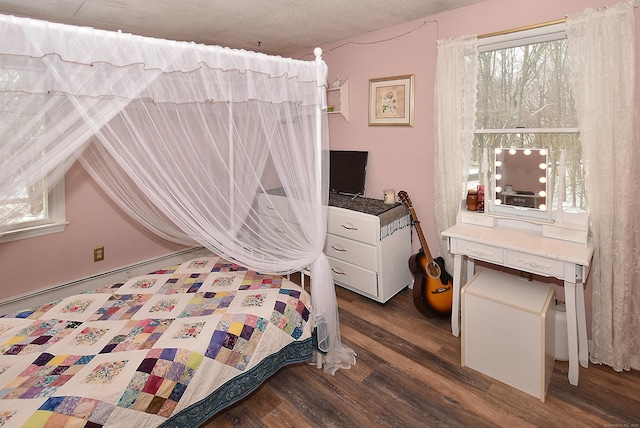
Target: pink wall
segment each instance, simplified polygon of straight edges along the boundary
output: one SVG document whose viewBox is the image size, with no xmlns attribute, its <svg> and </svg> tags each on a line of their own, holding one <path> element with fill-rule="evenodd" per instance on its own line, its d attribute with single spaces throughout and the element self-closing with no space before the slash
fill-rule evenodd
<svg viewBox="0 0 640 428">
<path fill-rule="evenodd" d="M 0 271 L 4 273 L 0 288 L 0 299 L 63 283 L 177 251 L 183 247 L 166 242 L 141 229 L 118 210 L 79 164 L 75 164 L 66 176 L 66 216 L 69 223 L 64 232 L 12 242 L 0 244 Z M 100 246 L 105 246 L 105 261 L 93 262 L 93 249 Z"/>
<path fill-rule="evenodd" d="M 384 189 L 406 190 L 415 208 L 430 248 L 435 251 L 439 238 L 435 229 L 434 182 L 433 170 L 434 154 L 434 88 L 436 53 L 436 41 L 468 34 L 484 34 L 552 21 L 583 11 L 588 7 L 598 8 L 617 3 L 617 0 L 541 0 L 533 2 L 506 0 L 488 0 L 477 4 L 369 33 L 323 46 L 323 57 L 329 68 L 329 85 L 337 75 L 349 80 L 350 102 L 350 121 L 346 122 L 339 114 L 329 115 L 331 149 L 368 150 L 370 154 L 366 190 L 367 197 L 382 198 Z M 407 74 L 415 74 L 415 123 L 413 127 L 368 127 L 368 101 L 369 79 Z M 296 58 L 312 59 L 314 53 L 310 49 L 292 56 Z M 417 241 L 412 244 L 416 251 L 420 246 Z"/>
<path fill-rule="evenodd" d="M 351 120 L 347 122 L 338 115 L 330 115 L 330 144 L 332 149 L 349 149 L 368 150 L 370 154 L 366 193 L 369 197 L 382 198 L 383 189 L 390 188 L 407 191 L 415 208 L 428 244 L 434 256 L 438 250 L 439 237 L 435 225 L 434 184 L 433 164 L 434 160 L 434 82 L 437 40 L 457 37 L 468 34 L 485 34 L 553 21 L 584 11 L 587 7 L 598 8 L 617 3 L 617 0 L 540 0 L 536 1 L 488 0 L 481 3 L 384 29 L 323 46 L 323 57 L 329 68 L 328 82 L 332 84 L 337 74 L 350 82 L 350 110 Z M 368 127 L 368 91 L 369 79 L 415 73 L 415 125 L 411 127 Z M 295 58 L 312 59 L 314 54 L 310 51 L 298 53 Z M 586 288 L 587 310 L 590 315 L 590 283 Z M 413 251 L 418 251 L 420 245 L 414 232 Z M 636 19 L 639 23 L 640 8 L 635 8 Z M 559 297 L 563 298 L 563 289 L 557 288 Z"/>
</svg>

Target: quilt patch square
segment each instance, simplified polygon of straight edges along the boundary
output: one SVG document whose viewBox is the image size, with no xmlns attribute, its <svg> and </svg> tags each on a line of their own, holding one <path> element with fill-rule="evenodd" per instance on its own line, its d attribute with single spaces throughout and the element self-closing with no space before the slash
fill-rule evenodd
<svg viewBox="0 0 640 428">
<path fill-rule="evenodd" d="M 114 320 L 129 319 L 138 312 L 149 299 L 152 296 L 148 294 L 124 294 L 122 295 L 112 295 L 89 319 L 90 321 L 105 320 Z"/>
<path fill-rule="evenodd" d="M 34 414 L 27 422 L 26 426 L 39 427 L 61 426 L 78 427 L 101 427 L 105 425 L 116 406 L 98 400 L 72 396 L 70 397 L 53 397 L 48 399 Z"/>
<path fill-rule="evenodd" d="M 93 356 L 69 355 L 55 355 L 47 353 L 41 353 L 32 364 L 10 382 L 5 385 L 0 391 L 0 399 L 33 398 L 49 397 L 57 392 L 57 390 L 72 378 L 78 371 L 92 360 Z"/>
<path fill-rule="evenodd" d="M 175 273 L 207 273 L 211 272 L 216 265 L 221 259 L 216 255 L 208 257 L 201 257 L 190 260 L 183 263 L 176 269 Z"/>
<path fill-rule="evenodd" d="M 158 292 L 171 277 L 171 275 L 161 274 L 152 274 L 148 275 L 138 276 L 127 281 L 117 290 L 117 294 L 152 294 Z"/>
<path fill-rule="evenodd" d="M 206 351 L 204 355 L 221 363 L 235 368 L 241 371 L 246 370 L 268 324 L 268 321 L 260 317 L 248 314 L 230 314 L 224 315 L 216 327 Z"/>
<path fill-rule="evenodd" d="M 81 324 L 81 322 L 50 319 L 52 320 L 36 321 L 23 327 L 13 336 L 7 339 L 0 347 L 0 354 L 9 355 L 22 355 L 31 353 L 42 352 L 65 337 Z"/>
<path fill-rule="evenodd" d="M 110 298 L 110 294 L 81 294 L 68 297 L 62 300 L 45 314 L 41 316 L 41 319 L 49 318 L 54 319 L 78 321 L 86 321 Z"/>
<path fill-rule="evenodd" d="M 299 298 L 301 294 L 299 290 L 281 289 L 274 306 L 270 322 L 295 339 L 299 339 L 303 335 L 305 326 L 309 320 L 310 314 L 309 308 Z"/>
<path fill-rule="evenodd" d="M 236 296 L 236 292 L 223 292 L 213 292 L 195 293 L 191 298 L 183 310 L 178 316 L 178 318 L 202 316 L 217 313 L 224 313 Z"/>
<path fill-rule="evenodd" d="M 159 294 L 151 296 L 134 315 L 132 315 L 131 319 L 138 320 L 150 318 L 159 319 L 172 319 L 177 318 L 188 304 L 191 299 L 192 294 L 173 294 L 169 295 Z"/>
<path fill-rule="evenodd" d="M 190 273 L 181 275 L 175 274 L 170 276 L 158 293 L 163 294 L 190 293 L 194 293 L 198 292 L 208 276 L 208 273 Z"/>
<path fill-rule="evenodd" d="M 241 272 L 248 271 L 248 269 L 235 263 L 227 261 L 221 258 L 219 258 L 217 262 L 216 261 L 210 272 Z"/>
<path fill-rule="evenodd" d="M 238 290 L 248 290 L 265 289 L 272 288 L 276 289 L 281 287 L 283 279 L 281 276 L 273 275 L 262 274 L 252 271 L 248 271 L 244 276 L 242 284 Z"/>
<path fill-rule="evenodd" d="M 150 349 L 171 325 L 171 320 L 147 319 L 141 320 L 129 320 L 122 328 L 104 347 L 99 353 L 123 352 L 133 350 Z"/>
<path fill-rule="evenodd" d="M 117 321 L 97 321 L 85 322 L 66 337 L 49 348 L 48 351 L 55 354 L 74 354 L 93 355 L 97 354 L 112 340 L 114 336 L 124 328 L 128 321 L 126 320 L 119 320 Z"/>
<path fill-rule="evenodd" d="M 131 381 L 122 395 L 118 403 L 119 407 L 142 411 L 165 417 L 170 416 L 201 364 L 203 359 L 202 354 L 180 349 L 166 348 L 150 350 L 139 366 Z"/>
<path fill-rule="evenodd" d="M 246 272 L 215 272 L 207 275 L 207 276 L 199 290 L 201 292 L 236 291 L 242 283 L 245 273 Z"/>
<path fill-rule="evenodd" d="M 171 324 L 160 338 L 154 345 L 154 348 L 176 348 L 183 349 L 204 354 L 206 350 L 212 335 L 221 317 L 220 315 L 207 315 L 195 317 L 181 318 L 173 320 Z"/>
<path fill-rule="evenodd" d="M 76 396 L 81 390 L 81 396 L 86 398 L 99 400 L 116 405 L 139 366 L 147 354 L 148 350 L 138 350 L 94 355 L 90 361 L 82 367 L 78 367 L 77 373 L 57 391 L 57 396 Z"/>
</svg>

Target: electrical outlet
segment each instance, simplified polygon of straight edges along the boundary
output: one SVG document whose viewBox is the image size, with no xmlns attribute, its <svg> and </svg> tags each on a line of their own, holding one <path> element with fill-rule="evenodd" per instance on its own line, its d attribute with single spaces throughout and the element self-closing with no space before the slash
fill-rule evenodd
<svg viewBox="0 0 640 428">
<path fill-rule="evenodd" d="M 98 247 L 94 248 L 94 262 L 96 262 L 104 260 L 104 247 Z"/>
</svg>

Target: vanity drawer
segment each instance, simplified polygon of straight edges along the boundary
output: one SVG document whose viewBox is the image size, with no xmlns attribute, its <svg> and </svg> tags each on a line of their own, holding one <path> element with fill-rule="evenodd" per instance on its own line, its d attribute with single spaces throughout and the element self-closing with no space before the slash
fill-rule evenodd
<svg viewBox="0 0 640 428">
<path fill-rule="evenodd" d="M 377 276 L 376 272 L 362 268 L 344 261 L 328 257 L 332 272 L 333 280 L 338 283 L 347 287 L 372 296 L 378 296 L 377 283 Z"/>
<path fill-rule="evenodd" d="M 457 239 L 452 241 L 452 245 L 451 252 L 458 254 L 464 254 L 473 259 L 478 259 L 495 263 L 502 263 L 504 260 L 504 249 L 497 247 L 463 240 Z"/>
<path fill-rule="evenodd" d="M 343 209 L 330 207 L 328 214 L 328 224 L 327 233 L 374 245 L 377 245 L 379 233 L 379 225 L 377 217 Z"/>
<path fill-rule="evenodd" d="M 375 246 L 352 240 L 339 236 L 328 234 L 326 237 L 324 252 L 328 256 L 351 263 L 369 270 L 377 271 L 377 249 Z"/>
<path fill-rule="evenodd" d="M 539 274 L 545 276 L 550 276 L 560 278 L 564 278 L 564 262 L 560 260 L 556 260 L 529 254 L 517 251 L 510 250 L 507 254 L 507 265 L 520 269 L 527 272 Z"/>
</svg>

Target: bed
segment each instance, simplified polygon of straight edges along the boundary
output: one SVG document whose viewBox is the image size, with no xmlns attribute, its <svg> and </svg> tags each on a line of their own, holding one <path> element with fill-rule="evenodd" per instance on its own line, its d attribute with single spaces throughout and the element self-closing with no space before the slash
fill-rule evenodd
<svg viewBox="0 0 640 428">
<path fill-rule="evenodd" d="M 223 408 L 245 397 L 283 366 L 308 360 L 312 354 L 314 316 L 307 291 L 285 278 L 251 271 L 214 255 L 194 259 L 175 266 L 33 308 L 8 314 L 0 318 L 0 426 L 57 427 L 65 426 L 82 427 L 196 427 Z"/>
</svg>

